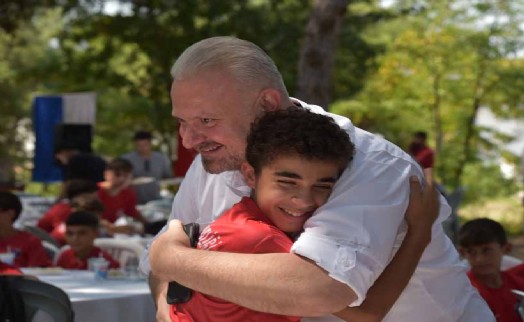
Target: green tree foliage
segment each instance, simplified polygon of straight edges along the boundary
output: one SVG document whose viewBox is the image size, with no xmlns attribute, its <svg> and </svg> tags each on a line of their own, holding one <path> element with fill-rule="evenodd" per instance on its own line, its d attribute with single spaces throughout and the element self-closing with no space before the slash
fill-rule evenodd
<svg viewBox="0 0 524 322">
<path fill-rule="evenodd" d="M 51 71 L 57 68 L 60 55 L 56 50 L 49 46 L 50 41 L 60 30 L 61 13 L 59 9 L 43 9 L 34 11 L 32 19 L 25 21 L 19 21 L 17 25 L 8 24 L 10 27 L 9 31 L 0 27 L 0 98 L 0 115 L 2 115 L 2 122 L 0 122 L 0 168 L 5 172 L 3 180 L 13 179 L 13 169 L 14 165 L 23 166 L 30 156 L 24 145 L 31 136 L 30 108 L 31 104 L 31 94 L 37 92 L 46 90 L 44 80 Z"/>
<path fill-rule="evenodd" d="M 412 131 L 423 130 L 429 132 L 438 156 L 437 171 L 439 179 L 449 187 L 453 188 L 465 183 L 463 176 L 466 165 L 479 159 L 479 152 L 485 149 L 496 151 L 501 149 L 492 138 L 509 139 L 474 125 L 480 107 L 486 106 L 499 115 L 507 117 L 524 117 L 522 106 L 524 70 L 522 57 L 516 55 L 523 47 L 520 29 L 513 18 L 517 9 L 501 6 L 499 1 L 475 1 L 476 5 L 464 7 L 464 1 L 420 1 L 408 4 L 414 9 L 410 15 L 378 24 L 368 30 L 367 37 L 371 43 L 375 38 L 386 46 L 385 52 L 377 58 L 377 71 L 369 77 L 364 89 L 354 99 L 338 101 L 334 106 L 334 111 L 349 115 L 356 124 L 371 131 L 381 133 L 387 138 L 404 147 L 408 144 Z"/>
<path fill-rule="evenodd" d="M 308 13 L 309 4 L 307 0 L 269 1 L 247 1 L 239 0 L 217 1 L 124 1 L 120 2 L 120 11 L 115 14 L 108 14 L 97 1 L 89 1 L 72 9 L 67 17 L 67 23 L 60 37 L 60 46 L 64 54 L 64 68 L 59 88 L 66 91 L 94 90 L 99 94 L 95 149 L 106 155 L 114 155 L 129 149 L 132 132 L 138 129 L 149 129 L 156 133 L 164 147 L 170 148 L 175 138 L 175 124 L 170 116 L 171 112 L 169 93 L 171 81 L 169 71 L 178 54 L 191 44 L 201 39 L 215 35 L 232 35 L 254 41 L 274 57 L 282 71 L 285 79 L 292 84 L 296 73 L 296 58 L 303 25 Z"/>
</svg>

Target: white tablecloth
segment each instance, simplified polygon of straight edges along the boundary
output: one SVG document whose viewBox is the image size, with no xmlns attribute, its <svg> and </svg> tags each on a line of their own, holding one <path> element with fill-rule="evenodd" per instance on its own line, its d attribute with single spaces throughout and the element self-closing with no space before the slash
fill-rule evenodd
<svg viewBox="0 0 524 322">
<path fill-rule="evenodd" d="M 70 297 L 75 315 L 75 322 L 109 321 L 116 322 L 122 321 L 151 322 L 155 321 L 155 307 L 147 284 L 145 280 L 133 280 L 119 279 L 95 280 L 92 272 L 84 271 L 64 270 L 60 272 L 44 272 L 44 270 L 24 269 L 25 273 L 37 276 L 41 280 L 56 286 L 64 290 Z"/>
</svg>

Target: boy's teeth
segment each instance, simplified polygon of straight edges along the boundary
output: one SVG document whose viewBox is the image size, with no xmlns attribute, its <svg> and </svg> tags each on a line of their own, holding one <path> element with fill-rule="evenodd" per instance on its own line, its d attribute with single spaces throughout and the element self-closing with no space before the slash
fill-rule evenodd
<svg viewBox="0 0 524 322">
<path fill-rule="evenodd" d="M 302 212 L 292 212 L 288 210 L 284 210 L 286 213 L 294 217 L 299 217 L 303 215 L 305 214 Z"/>
</svg>

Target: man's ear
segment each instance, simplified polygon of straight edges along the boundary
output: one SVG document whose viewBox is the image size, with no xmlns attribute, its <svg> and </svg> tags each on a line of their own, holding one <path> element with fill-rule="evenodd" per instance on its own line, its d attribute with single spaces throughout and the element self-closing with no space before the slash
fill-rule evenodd
<svg viewBox="0 0 524 322">
<path fill-rule="evenodd" d="M 281 108 L 281 94 L 277 90 L 270 88 L 267 89 L 264 89 L 260 94 L 259 98 L 260 102 L 259 101 L 260 105 L 265 112 L 268 112 L 275 111 Z"/>
<path fill-rule="evenodd" d="M 254 190 L 256 182 L 256 177 L 254 168 L 248 163 L 247 162 L 243 162 L 240 169 L 245 181 L 250 188 Z"/>
</svg>

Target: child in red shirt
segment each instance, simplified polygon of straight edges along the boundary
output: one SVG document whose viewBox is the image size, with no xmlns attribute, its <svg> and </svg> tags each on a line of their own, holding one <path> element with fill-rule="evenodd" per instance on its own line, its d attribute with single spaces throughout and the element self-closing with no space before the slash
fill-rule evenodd
<svg viewBox="0 0 524 322">
<path fill-rule="evenodd" d="M 64 191 L 64 198 L 60 198 L 44 215 L 38 222 L 37 226 L 47 232 L 61 245 L 65 245 L 65 221 L 69 215 L 74 210 L 71 205 L 76 198 L 96 196 L 98 189 L 97 185 L 93 182 L 89 180 L 79 179 L 73 179 L 64 183 L 63 187 Z"/>
<path fill-rule="evenodd" d="M 84 270 L 88 268 L 88 258 L 101 257 L 109 261 L 109 268 L 119 268 L 119 263 L 111 257 L 112 256 L 94 245 L 94 240 L 98 237 L 99 222 L 98 217 L 92 213 L 84 211 L 78 211 L 71 214 L 66 221 L 66 238 L 67 242 L 71 247 L 61 253 L 57 261 L 57 266 L 68 269 L 80 269 Z"/>
<path fill-rule="evenodd" d="M 4 191 L 0 191 L 0 253 L 4 253 L 11 252 L 15 253 L 14 265 L 21 267 L 45 267 L 50 266 L 51 261 L 41 243 L 40 239 L 29 233 L 17 230 L 13 226 L 13 224 L 19 216 L 22 210 L 21 202 L 17 196 L 10 192 Z"/>
<path fill-rule="evenodd" d="M 140 222 L 144 223 L 144 220 L 136 208 L 137 204 L 137 199 L 135 191 L 130 186 L 130 182 L 132 174 L 132 166 L 130 162 L 121 158 L 117 158 L 108 163 L 104 175 L 105 181 L 99 185 L 98 195 L 104 206 L 104 210 L 102 213 L 103 225 L 105 226 L 109 223 L 114 223 L 120 216 L 129 216 Z"/>
<path fill-rule="evenodd" d="M 331 118 L 300 109 L 288 108 L 287 110 L 267 113 L 253 124 L 247 140 L 246 157 L 247 163 L 242 164 L 241 171 L 248 186 L 252 188 L 251 198 L 245 197 L 202 231 L 198 243 L 198 248 L 208 250 L 241 253 L 266 253 L 289 252 L 294 238 L 302 231 L 305 221 L 311 217 L 316 209 L 326 202 L 337 180 L 352 159 L 354 147 L 347 135 Z M 383 275 L 377 281 L 377 289 L 368 291 L 368 299 L 358 308 L 347 309 L 337 313 L 339 317 L 358 321 L 373 315 L 383 318 L 394 303 L 408 282 L 425 247 L 430 240 L 432 224 L 438 213 L 438 195 L 433 191 L 432 203 L 419 208 L 410 207 L 418 201 L 411 198 L 407 217 L 409 232 L 401 247 Z M 254 311 L 226 301 L 194 291 L 189 302 L 172 305 L 170 313 L 173 322 L 226 321 L 230 322 L 251 321 L 269 322 L 300 321 L 299 317 L 278 315 Z"/>
<path fill-rule="evenodd" d="M 524 264 L 519 265 L 505 271 L 501 271 L 501 264 L 503 256 L 511 251 L 511 245 L 507 240 L 506 234 L 503 227 L 497 222 L 487 218 L 481 218 L 472 220 L 463 225 L 459 233 L 459 249 L 461 254 L 468 262 L 471 268 L 468 274 L 472 284 L 479 292 L 493 312 L 498 322 L 522 322 L 517 311 L 518 298 L 510 291 L 513 289 L 524 291 Z"/>
</svg>

